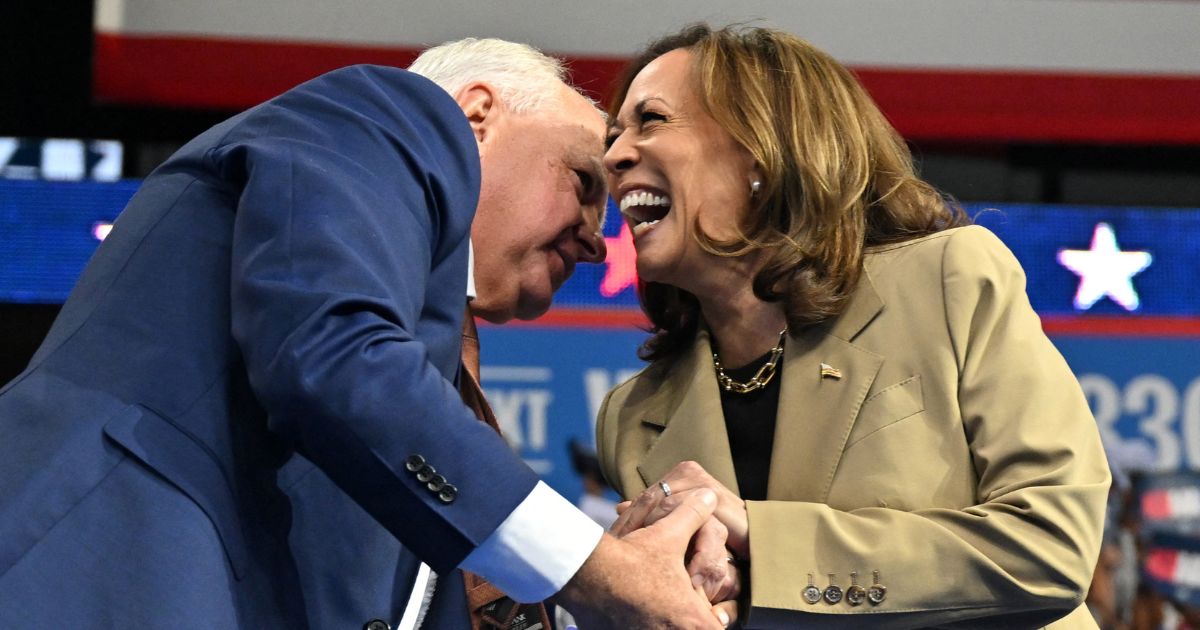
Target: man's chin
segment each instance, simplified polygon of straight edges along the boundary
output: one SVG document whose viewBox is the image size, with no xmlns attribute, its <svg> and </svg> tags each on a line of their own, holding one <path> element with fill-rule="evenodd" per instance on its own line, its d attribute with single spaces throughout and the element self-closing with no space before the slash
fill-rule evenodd
<svg viewBox="0 0 1200 630">
<path fill-rule="evenodd" d="M 473 316 L 492 324 L 503 324 L 515 319 L 527 321 L 534 320 L 545 314 L 551 306 L 550 300 L 533 303 L 523 303 L 515 305 L 486 305 L 474 300 L 471 304 L 471 312 Z"/>
<path fill-rule="evenodd" d="M 503 324 L 514 319 L 529 321 L 539 318 L 550 309 L 553 299 L 553 291 L 546 287 L 542 290 L 534 291 L 525 290 L 508 293 L 497 291 L 488 292 L 478 286 L 479 294 L 470 304 L 472 315 L 493 324 Z"/>
<path fill-rule="evenodd" d="M 516 314 L 517 319 L 521 319 L 524 322 L 532 322 L 542 316 L 548 311 L 550 311 L 550 302 L 546 302 L 546 306 L 542 306 L 526 308 L 521 308 Z"/>
<path fill-rule="evenodd" d="M 550 308 L 552 304 L 552 297 L 551 299 L 539 300 L 532 303 L 523 303 L 519 305 L 516 311 L 516 318 L 521 320 L 528 321 L 534 320 L 545 314 Z"/>
</svg>

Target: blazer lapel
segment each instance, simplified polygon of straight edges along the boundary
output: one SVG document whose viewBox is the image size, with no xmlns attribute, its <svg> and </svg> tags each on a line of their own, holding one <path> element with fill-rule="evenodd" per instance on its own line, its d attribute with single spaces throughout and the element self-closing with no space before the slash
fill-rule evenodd
<svg viewBox="0 0 1200 630">
<path fill-rule="evenodd" d="M 767 496 L 769 500 L 825 502 L 838 464 L 859 410 L 883 362 L 883 357 L 852 344 L 852 340 L 884 307 L 865 271 L 846 311 L 833 321 L 789 336 L 784 355 L 781 387 Z"/>
<path fill-rule="evenodd" d="M 665 382 L 664 388 L 679 383 L 678 388 L 655 397 L 642 414 L 642 424 L 662 428 L 662 433 L 638 464 L 638 470 L 646 486 L 658 481 L 678 463 L 690 460 L 698 462 L 707 472 L 733 492 L 738 492 L 717 384 L 712 364 L 712 353 L 707 332 L 701 330 L 688 354 L 680 359 L 671 369 L 673 373 Z"/>
</svg>

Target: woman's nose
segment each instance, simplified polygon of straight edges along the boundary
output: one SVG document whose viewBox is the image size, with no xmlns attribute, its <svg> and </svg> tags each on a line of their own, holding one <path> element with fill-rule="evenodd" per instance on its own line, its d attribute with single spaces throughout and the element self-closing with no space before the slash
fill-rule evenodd
<svg viewBox="0 0 1200 630">
<path fill-rule="evenodd" d="M 617 136 L 606 152 L 604 159 L 604 163 L 607 170 L 612 174 L 627 170 L 637 163 L 638 156 L 633 143 L 626 138 L 627 134 L 622 134 Z"/>
</svg>

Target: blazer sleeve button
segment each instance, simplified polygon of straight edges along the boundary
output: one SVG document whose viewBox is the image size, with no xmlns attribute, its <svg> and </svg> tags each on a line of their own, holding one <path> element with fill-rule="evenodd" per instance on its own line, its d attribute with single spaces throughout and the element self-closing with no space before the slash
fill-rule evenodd
<svg viewBox="0 0 1200 630">
<path fill-rule="evenodd" d="M 419 482 L 424 483 L 429 482 L 436 474 L 436 470 L 430 465 L 426 464 L 417 472 L 416 477 Z"/>
<path fill-rule="evenodd" d="M 384 621 L 380 619 L 373 619 L 366 622 L 363 626 L 363 630 L 390 630 L 390 626 Z"/>
<path fill-rule="evenodd" d="M 438 493 L 438 498 L 444 503 L 448 504 L 453 502 L 457 496 L 457 489 L 453 484 L 445 484 Z"/>
<path fill-rule="evenodd" d="M 421 469 L 426 463 L 426 461 L 424 457 L 418 454 L 412 454 L 405 459 L 405 468 L 410 472 L 415 472 Z"/>
<path fill-rule="evenodd" d="M 428 481 L 427 486 L 428 490 L 436 493 L 441 491 L 446 486 L 447 482 L 446 478 L 440 474 L 436 474 Z"/>
</svg>

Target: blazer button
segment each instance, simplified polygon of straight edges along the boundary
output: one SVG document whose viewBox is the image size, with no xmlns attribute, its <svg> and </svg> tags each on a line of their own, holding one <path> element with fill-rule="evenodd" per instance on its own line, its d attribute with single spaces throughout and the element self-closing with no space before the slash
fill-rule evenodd
<svg viewBox="0 0 1200 630">
<path fill-rule="evenodd" d="M 450 504 L 457 498 L 457 488 L 451 484 L 445 484 L 438 493 L 438 498 L 444 503 Z"/>
<path fill-rule="evenodd" d="M 432 492 L 440 492 L 448 482 L 445 477 L 439 474 L 435 474 L 427 483 L 427 488 Z"/>
<path fill-rule="evenodd" d="M 436 470 L 430 465 L 426 464 L 417 472 L 416 477 L 421 483 L 429 482 L 436 474 Z"/>
<path fill-rule="evenodd" d="M 380 619 L 371 619 L 363 625 L 363 630 L 390 630 L 390 627 L 387 623 Z"/>
<path fill-rule="evenodd" d="M 413 454 L 406 458 L 405 463 L 406 469 L 410 472 L 415 472 L 421 469 L 426 463 L 426 461 L 424 457 L 418 454 Z"/>
</svg>

